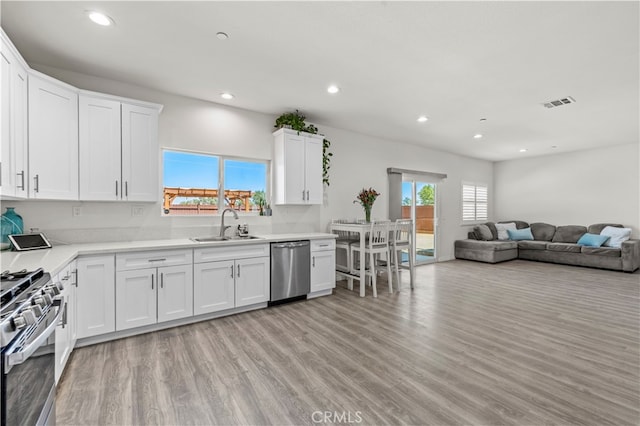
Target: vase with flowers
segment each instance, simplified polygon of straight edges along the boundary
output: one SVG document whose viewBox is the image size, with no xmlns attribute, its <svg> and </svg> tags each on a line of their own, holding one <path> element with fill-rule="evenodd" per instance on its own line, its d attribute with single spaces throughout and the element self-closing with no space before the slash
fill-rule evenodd
<svg viewBox="0 0 640 426">
<path fill-rule="evenodd" d="M 375 190 L 370 187 L 369 189 L 363 188 L 359 193 L 356 200 L 354 200 L 354 203 L 360 203 L 365 211 L 365 218 L 366 222 L 371 222 L 371 209 L 376 199 L 380 194 Z"/>
</svg>

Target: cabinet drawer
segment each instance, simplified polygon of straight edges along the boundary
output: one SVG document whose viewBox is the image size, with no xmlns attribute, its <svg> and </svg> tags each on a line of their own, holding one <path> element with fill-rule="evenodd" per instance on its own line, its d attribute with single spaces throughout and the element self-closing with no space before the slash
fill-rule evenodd
<svg viewBox="0 0 640 426">
<path fill-rule="evenodd" d="M 191 264 L 193 259 L 193 255 L 192 250 L 164 250 L 160 251 L 154 251 L 130 253 L 116 254 L 116 270 L 120 271 L 156 267 L 173 266 Z"/>
<path fill-rule="evenodd" d="M 311 252 L 324 251 L 331 250 L 335 250 L 335 239 L 325 239 L 321 240 L 312 240 L 311 243 L 311 249 L 310 247 Z"/>
<path fill-rule="evenodd" d="M 246 245 L 204 248 L 194 249 L 194 263 L 200 263 L 214 261 L 228 260 L 270 256 L 270 248 L 269 244 L 248 244 Z"/>
</svg>

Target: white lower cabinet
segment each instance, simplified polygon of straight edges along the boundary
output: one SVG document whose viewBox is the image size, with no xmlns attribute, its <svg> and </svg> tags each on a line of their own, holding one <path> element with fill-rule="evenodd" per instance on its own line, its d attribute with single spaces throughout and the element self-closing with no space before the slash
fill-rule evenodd
<svg viewBox="0 0 640 426">
<path fill-rule="evenodd" d="M 187 317 L 193 316 L 193 279 L 192 258 L 190 250 L 164 251 L 129 254 L 118 254 L 116 261 L 118 268 L 116 275 L 116 330 L 119 331 Z M 145 264 L 154 266 L 140 269 L 131 269 Z"/>
<path fill-rule="evenodd" d="M 270 296 L 270 268 L 269 247 L 267 243 L 248 246 L 202 248 L 194 250 L 194 314 L 202 314 L 267 302 Z"/>
<path fill-rule="evenodd" d="M 76 310 L 77 304 L 76 296 L 75 277 L 76 261 L 74 261 L 64 267 L 61 272 L 52 278 L 55 283 L 62 287 L 60 294 L 62 302 L 60 307 L 63 311 L 62 319 L 56 328 L 55 337 L 55 382 L 57 384 L 63 372 L 75 344 L 77 336 L 76 319 Z"/>
<path fill-rule="evenodd" d="M 311 246 L 311 266 L 310 293 L 335 288 L 335 240 L 313 240 Z"/>
<path fill-rule="evenodd" d="M 77 259 L 77 308 L 76 312 L 77 326 L 77 338 L 80 339 L 107 333 L 115 332 L 115 267 L 114 254 L 82 257 Z"/>
</svg>

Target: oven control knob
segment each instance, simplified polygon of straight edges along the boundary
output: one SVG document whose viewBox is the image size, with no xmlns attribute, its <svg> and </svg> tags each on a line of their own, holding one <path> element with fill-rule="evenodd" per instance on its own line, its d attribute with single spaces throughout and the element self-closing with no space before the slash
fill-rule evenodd
<svg viewBox="0 0 640 426">
<path fill-rule="evenodd" d="M 43 311 L 40 305 L 35 305 L 31 307 L 31 308 L 34 313 L 36 317 L 41 317 L 43 313 Z"/>
<path fill-rule="evenodd" d="M 60 290 L 58 286 L 55 284 L 51 284 L 45 289 L 53 293 L 54 296 L 60 294 Z"/>
<path fill-rule="evenodd" d="M 18 330 L 22 329 L 26 326 L 26 322 L 24 318 L 21 316 L 17 316 L 13 319 L 13 323 L 16 330 Z"/>
<path fill-rule="evenodd" d="M 34 313 L 31 309 L 23 309 L 25 310 L 21 311 L 21 315 L 25 322 L 27 326 L 35 324 L 36 320 L 36 317 Z"/>
<path fill-rule="evenodd" d="M 33 304 L 39 306 L 37 307 L 43 308 L 46 306 L 46 302 L 43 296 L 36 296 L 33 300 Z"/>
<path fill-rule="evenodd" d="M 46 305 L 50 305 L 53 303 L 53 299 L 52 295 L 48 292 L 44 292 L 42 296 L 45 301 Z"/>
</svg>

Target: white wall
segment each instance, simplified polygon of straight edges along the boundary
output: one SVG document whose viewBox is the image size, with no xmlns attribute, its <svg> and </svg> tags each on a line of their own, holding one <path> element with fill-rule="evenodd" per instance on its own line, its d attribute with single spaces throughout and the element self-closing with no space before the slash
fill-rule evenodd
<svg viewBox="0 0 640 426">
<path fill-rule="evenodd" d="M 453 258 L 453 240 L 466 236 L 467 227 L 461 226 L 460 200 L 461 180 L 486 182 L 492 189 L 493 167 L 491 163 L 392 141 L 388 141 L 343 130 L 319 125 L 320 130 L 332 143 L 331 185 L 326 189 L 323 206 L 274 206 L 273 217 L 242 217 L 241 222 L 248 223 L 252 233 L 324 231 L 332 218 L 364 217 L 363 209 L 353 201 L 361 187 L 373 187 L 382 193 L 373 208 L 373 217 L 386 218 L 388 187 L 386 171 L 388 167 L 446 173 L 450 177 L 440 186 L 439 197 L 440 237 L 438 241 L 439 259 L 444 260 Z M 175 148 L 271 160 L 273 116 L 165 93 L 140 87 L 34 64 L 35 69 L 80 88 L 163 104 L 164 108 L 159 121 L 159 142 L 162 147 Z M 88 202 L 18 201 L 3 202 L 3 206 L 15 206 L 24 219 L 26 228 L 39 228 L 55 240 L 66 242 L 80 242 L 167 238 L 178 238 L 208 234 L 216 231 L 219 217 L 164 217 L 160 215 L 161 203 L 135 204 L 144 207 L 144 216 L 131 217 L 132 205 L 128 203 Z M 82 216 L 72 216 L 72 206 L 82 206 Z"/>
<path fill-rule="evenodd" d="M 495 163 L 494 170 L 495 193 L 494 206 L 497 220 L 519 219 L 530 222 L 545 222 L 557 225 L 577 224 L 587 226 L 594 223 L 609 222 L 621 223 L 632 228 L 634 239 L 640 236 L 640 159 L 639 144 L 627 144 L 599 149 L 499 162 Z"/>
</svg>

